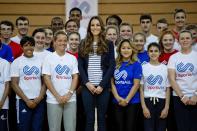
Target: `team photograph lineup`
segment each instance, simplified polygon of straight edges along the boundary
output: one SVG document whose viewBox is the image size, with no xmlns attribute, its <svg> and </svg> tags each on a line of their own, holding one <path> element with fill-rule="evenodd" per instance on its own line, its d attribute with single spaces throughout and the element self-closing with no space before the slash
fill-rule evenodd
<svg viewBox="0 0 197 131">
<path fill-rule="evenodd" d="M 35 28 L 30 34 L 29 30 L 31 21 L 25 16 L 19 16 L 14 22 L 4 19 L 0 19 L 0 131 L 197 131 L 197 33 L 197 24 L 187 24 L 187 12 L 184 8 L 175 9 L 172 15 L 174 22 L 174 27 L 169 26 L 169 20 L 161 16 L 155 23 L 156 33 L 150 32 L 153 27 L 153 18 L 151 14 L 147 13 L 142 13 L 139 18 L 140 31 L 135 31 L 132 24 L 123 20 L 120 16 L 115 14 L 110 15 L 103 19 L 98 15 L 91 17 L 86 28 L 81 24 L 82 16 L 82 9 L 75 7 L 69 11 L 68 19 L 65 23 L 61 17 L 55 16 L 51 19 L 49 26 Z"/>
</svg>

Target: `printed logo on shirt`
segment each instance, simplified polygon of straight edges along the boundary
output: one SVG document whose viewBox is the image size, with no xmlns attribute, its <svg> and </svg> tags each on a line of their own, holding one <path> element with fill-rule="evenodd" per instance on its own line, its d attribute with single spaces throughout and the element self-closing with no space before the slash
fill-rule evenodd
<svg viewBox="0 0 197 131">
<path fill-rule="evenodd" d="M 59 63 L 55 68 L 55 70 L 58 75 L 56 75 L 56 78 L 59 79 L 71 79 L 71 76 L 66 76 L 64 75 L 68 75 L 70 71 L 70 69 L 67 65 L 61 66 Z"/>
<path fill-rule="evenodd" d="M 192 63 L 188 63 L 184 64 L 182 62 L 178 64 L 177 67 L 177 71 L 180 73 L 177 73 L 177 77 L 185 77 L 195 75 L 197 74 L 197 71 L 195 74 L 194 69 L 194 65 Z"/>
<path fill-rule="evenodd" d="M 33 73 L 37 75 L 38 75 L 39 71 L 39 68 L 35 67 L 37 66 L 33 66 L 30 68 L 27 64 L 23 69 L 24 74 L 27 75 L 32 75 Z"/>
<path fill-rule="evenodd" d="M 147 83 L 150 84 L 146 87 L 150 90 L 164 89 L 166 89 L 162 86 L 161 85 L 163 80 L 162 76 L 159 75 L 155 76 L 151 74 L 147 79 Z"/>
<path fill-rule="evenodd" d="M 184 64 L 182 62 L 177 65 L 177 70 L 180 72 L 184 72 L 188 71 L 193 72 L 194 68 L 194 65 L 192 63 L 188 63 Z"/>
<path fill-rule="evenodd" d="M 150 85 L 155 85 L 157 82 L 160 86 L 161 85 L 163 80 L 162 76 L 159 75 L 155 76 L 151 74 L 147 79 L 147 83 Z"/>
<path fill-rule="evenodd" d="M 117 68 L 114 73 L 115 83 L 116 84 L 130 84 L 132 83 L 128 80 L 126 80 L 128 75 L 126 71 L 125 70 L 119 71 Z M 121 80 L 122 77 L 123 80 Z"/>
<path fill-rule="evenodd" d="M 55 69 L 56 72 L 60 75 L 64 74 L 62 73 L 68 74 L 70 70 L 70 68 L 66 65 L 62 66 L 59 64 L 58 64 Z"/>
<path fill-rule="evenodd" d="M 121 71 L 120 72 L 117 68 L 114 73 L 114 76 L 116 80 L 120 80 L 118 79 L 123 78 L 125 80 L 126 79 L 128 75 L 126 71 L 125 70 Z"/>
<path fill-rule="evenodd" d="M 27 64 L 23 69 L 24 74 L 28 76 L 24 76 L 24 80 L 36 80 L 40 78 L 40 76 L 29 76 L 33 74 L 38 75 L 39 73 L 40 72 L 38 67 L 35 66 L 29 67 Z"/>
</svg>

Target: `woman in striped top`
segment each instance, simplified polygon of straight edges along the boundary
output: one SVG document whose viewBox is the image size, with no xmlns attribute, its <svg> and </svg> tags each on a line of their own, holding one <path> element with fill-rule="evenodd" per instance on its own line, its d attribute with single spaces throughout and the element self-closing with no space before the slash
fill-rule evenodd
<svg viewBox="0 0 197 131">
<path fill-rule="evenodd" d="M 80 46 L 79 52 L 79 56 L 78 60 L 79 64 L 79 70 L 83 88 L 82 91 L 82 97 L 86 115 L 86 131 L 92 131 L 94 130 L 95 112 L 95 107 L 97 107 L 98 126 L 98 130 L 100 131 L 104 131 L 106 130 L 105 123 L 105 115 L 107 108 L 109 97 L 110 78 L 112 77 L 114 69 L 115 64 L 114 55 L 114 50 L 113 43 L 111 43 L 105 40 L 104 27 L 104 25 L 100 17 L 96 16 L 92 17 L 88 25 L 87 34 L 86 38 L 83 40 Z"/>
</svg>

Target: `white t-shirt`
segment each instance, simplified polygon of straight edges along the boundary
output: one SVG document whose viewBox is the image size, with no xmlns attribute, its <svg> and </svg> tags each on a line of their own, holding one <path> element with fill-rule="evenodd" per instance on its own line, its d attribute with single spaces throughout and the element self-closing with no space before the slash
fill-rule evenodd
<svg viewBox="0 0 197 131">
<path fill-rule="evenodd" d="M 9 62 L 8 62 L 5 60 L 1 58 L 0 59 L 0 100 L 1 100 L 5 90 L 5 82 L 11 81 L 10 80 L 10 66 Z M 9 101 L 8 97 L 7 97 L 2 108 L 3 109 L 9 109 L 8 103 L 9 105 Z"/>
<path fill-rule="evenodd" d="M 174 44 L 173 49 L 177 49 L 175 50 L 181 51 L 181 47 L 178 41 L 177 42 L 176 38 Z"/>
<path fill-rule="evenodd" d="M 152 65 L 149 63 L 147 63 L 142 65 L 142 70 L 143 76 L 141 82 L 139 83 L 144 85 L 144 97 L 146 98 L 151 97 L 166 98 L 166 88 L 170 87 L 170 85 L 168 79 L 168 75 L 167 66 L 163 64 L 157 65 Z"/>
<path fill-rule="evenodd" d="M 192 49 L 197 52 L 197 43 L 195 43 L 192 45 Z"/>
<path fill-rule="evenodd" d="M 55 52 L 48 56 L 47 56 L 44 62 L 43 67 L 42 74 L 50 75 L 51 76 L 51 80 L 56 91 L 62 96 L 66 94 L 69 90 L 71 85 L 72 79 L 72 75 L 78 73 L 78 63 L 76 58 L 72 55 L 66 52 L 64 56 L 60 56 Z M 47 91 L 47 103 L 55 104 L 59 104 L 58 102 L 52 93 L 48 90 Z M 76 94 L 74 93 L 69 101 L 69 102 L 74 101 L 76 101 Z"/>
<path fill-rule="evenodd" d="M 176 75 L 176 81 L 180 88 L 183 94 L 189 97 L 193 96 L 195 91 L 197 91 L 197 61 L 196 56 L 197 58 L 197 52 L 193 51 L 192 51 L 188 54 L 182 54 L 181 52 L 177 52 L 177 53 L 172 55 L 169 60 L 168 64 L 168 68 L 171 69 L 175 69 Z M 174 91 L 173 94 L 174 96 L 178 96 L 177 95 Z"/>
<path fill-rule="evenodd" d="M 11 65 L 11 77 L 19 77 L 19 86 L 23 92 L 28 98 L 29 99 L 33 99 L 39 96 L 41 88 L 41 69 L 42 61 L 36 56 L 31 57 L 33 58 L 28 58 L 24 56 L 20 56 L 15 60 L 14 61 Z M 22 99 L 17 95 L 16 98 L 18 99 Z"/>
<path fill-rule="evenodd" d="M 13 37 L 12 36 L 11 41 L 12 41 L 18 44 L 20 44 L 21 38 L 17 35 Z"/>
<path fill-rule="evenodd" d="M 51 54 L 52 54 L 52 53 L 44 49 L 42 52 L 36 52 L 34 51 L 33 53 L 34 55 L 39 57 L 41 60 L 41 61 L 45 61 L 44 60 L 46 57 L 47 56 Z"/>
<path fill-rule="evenodd" d="M 157 42 L 158 44 L 159 39 L 158 41 L 158 37 L 152 34 L 151 34 L 147 37 L 146 38 L 146 42 L 144 46 L 144 49 L 147 50 L 149 44 L 153 42 Z"/>
</svg>

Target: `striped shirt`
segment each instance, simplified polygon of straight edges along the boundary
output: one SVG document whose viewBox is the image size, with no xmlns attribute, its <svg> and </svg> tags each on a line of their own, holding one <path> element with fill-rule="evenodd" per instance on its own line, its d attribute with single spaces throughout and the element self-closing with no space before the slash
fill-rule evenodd
<svg viewBox="0 0 197 131">
<path fill-rule="evenodd" d="M 93 54 L 89 54 L 88 70 L 88 78 L 91 83 L 96 86 L 98 86 L 102 79 L 103 71 L 102 73 L 101 64 L 101 55 L 97 55 L 96 50 L 97 52 L 97 44 L 95 41 L 93 44 L 94 53 Z"/>
</svg>

